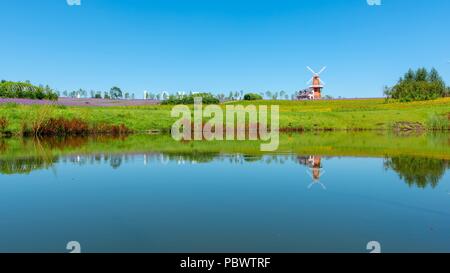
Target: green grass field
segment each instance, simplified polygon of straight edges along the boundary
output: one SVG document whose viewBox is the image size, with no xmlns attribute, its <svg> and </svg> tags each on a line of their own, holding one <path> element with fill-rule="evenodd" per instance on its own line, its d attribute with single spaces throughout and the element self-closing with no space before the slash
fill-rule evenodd
<svg viewBox="0 0 450 273">
<path fill-rule="evenodd" d="M 384 99 L 333 100 L 311 101 L 273 101 L 231 102 L 231 104 L 280 105 L 280 129 L 327 130 L 390 130 L 397 122 L 419 123 L 426 129 L 448 128 L 450 109 L 450 97 L 436 100 L 406 103 L 392 102 L 386 103 Z M 138 106 L 116 107 L 80 107 L 1 104 L 0 109 L 0 118 L 5 118 L 8 122 L 7 130 L 19 135 L 23 124 L 30 124 L 35 120 L 41 118 L 61 117 L 68 118 L 80 118 L 93 125 L 100 123 L 117 125 L 122 124 L 137 132 L 142 132 L 150 130 L 169 130 L 176 118 L 170 118 L 171 105 Z"/>
</svg>

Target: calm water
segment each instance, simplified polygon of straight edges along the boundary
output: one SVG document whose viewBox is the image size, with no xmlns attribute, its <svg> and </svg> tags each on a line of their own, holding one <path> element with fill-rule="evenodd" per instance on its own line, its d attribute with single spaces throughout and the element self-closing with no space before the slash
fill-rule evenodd
<svg viewBox="0 0 450 273">
<path fill-rule="evenodd" d="M 368 252 L 365 245 L 370 241 L 380 241 L 383 252 L 450 252 L 450 165 L 448 149 L 449 142 L 436 141 L 433 137 L 416 138 L 422 146 L 433 145 L 415 155 L 378 155 L 370 145 L 365 152 L 359 148 L 337 151 L 326 153 L 320 146 L 318 154 L 300 154 L 296 151 L 284 150 L 274 154 L 227 152 L 188 152 L 166 151 L 155 144 L 154 149 L 130 149 L 126 140 L 114 140 L 108 145 L 81 142 L 66 150 L 62 139 L 56 145 L 44 145 L 40 142 L 8 140 L 1 143 L 0 206 L 0 252 L 68 252 L 65 245 L 70 241 L 79 241 L 83 252 Z M 398 139 L 399 143 L 416 140 L 409 137 Z M 390 144 L 386 144 L 385 150 L 392 150 Z M 369 142 L 378 143 L 376 136 Z M 90 151 L 97 146 L 101 146 L 98 151 Z M 151 148 L 153 139 L 147 139 Z M 448 136 L 439 136 L 446 141 Z"/>
</svg>

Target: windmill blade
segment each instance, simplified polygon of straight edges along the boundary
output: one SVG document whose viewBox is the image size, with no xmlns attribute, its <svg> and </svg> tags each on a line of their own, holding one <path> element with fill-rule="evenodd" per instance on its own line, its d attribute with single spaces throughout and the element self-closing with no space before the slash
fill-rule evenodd
<svg viewBox="0 0 450 273">
<path fill-rule="evenodd" d="M 326 66 L 322 68 L 318 73 L 319 75 L 326 70 L 327 67 Z"/>
<path fill-rule="evenodd" d="M 322 80 L 320 80 L 320 82 L 322 85 L 326 85 L 326 83 Z"/>
<path fill-rule="evenodd" d="M 315 70 L 313 70 L 308 66 L 307 65 L 307 69 L 313 73 L 314 74 L 315 74 L 317 73 L 313 71 Z"/>
<path fill-rule="evenodd" d="M 312 77 L 308 82 L 307 80 L 307 84 L 309 84 L 313 82 L 314 77 Z"/>
</svg>

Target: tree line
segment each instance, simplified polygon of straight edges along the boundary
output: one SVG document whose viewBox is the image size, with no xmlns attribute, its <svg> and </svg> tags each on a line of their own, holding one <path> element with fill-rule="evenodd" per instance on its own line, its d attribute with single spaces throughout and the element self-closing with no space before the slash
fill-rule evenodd
<svg viewBox="0 0 450 273">
<path fill-rule="evenodd" d="M 122 91 L 122 89 L 116 86 L 114 86 L 108 91 L 96 91 L 92 90 L 88 91 L 84 89 L 80 89 L 72 91 L 63 91 L 62 94 L 64 97 L 79 98 L 86 98 L 91 97 L 89 98 L 104 99 L 135 99 L 135 94 L 133 93 L 126 92 Z"/>
<path fill-rule="evenodd" d="M 436 99 L 442 97 L 450 96 L 450 88 L 446 86 L 446 84 L 443 79 L 435 68 L 433 68 L 429 71 L 425 68 L 420 68 L 416 70 L 409 69 L 399 80 L 393 87 L 385 87 L 384 93 L 388 98 L 397 99 L 403 102 Z"/>
<path fill-rule="evenodd" d="M 43 99 L 54 100 L 58 100 L 58 93 L 47 85 L 45 86 L 40 85 L 38 86 L 32 84 L 28 81 L 22 82 L 15 82 L 11 81 L 1 80 L 0 83 L 0 98 L 18 98 L 37 99 L 41 100 Z"/>
</svg>

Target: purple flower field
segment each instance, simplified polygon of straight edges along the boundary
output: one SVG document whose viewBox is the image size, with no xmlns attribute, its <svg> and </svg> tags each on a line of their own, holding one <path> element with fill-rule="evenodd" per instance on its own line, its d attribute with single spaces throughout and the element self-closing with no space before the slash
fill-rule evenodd
<svg viewBox="0 0 450 273">
<path fill-rule="evenodd" d="M 67 98 L 63 97 L 58 99 L 57 101 L 43 100 L 26 99 L 10 98 L 0 98 L 0 104 L 9 103 L 15 103 L 25 105 L 49 105 L 54 104 L 54 105 L 77 106 L 95 106 L 99 107 L 122 106 L 137 106 L 154 105 L 159 104 L 159 101 L 155 100 L 133 99 L 135 100 L 116 100 L 104 99 L 82 98 L 79 99 L 75 98 Z"/>
</svg>

